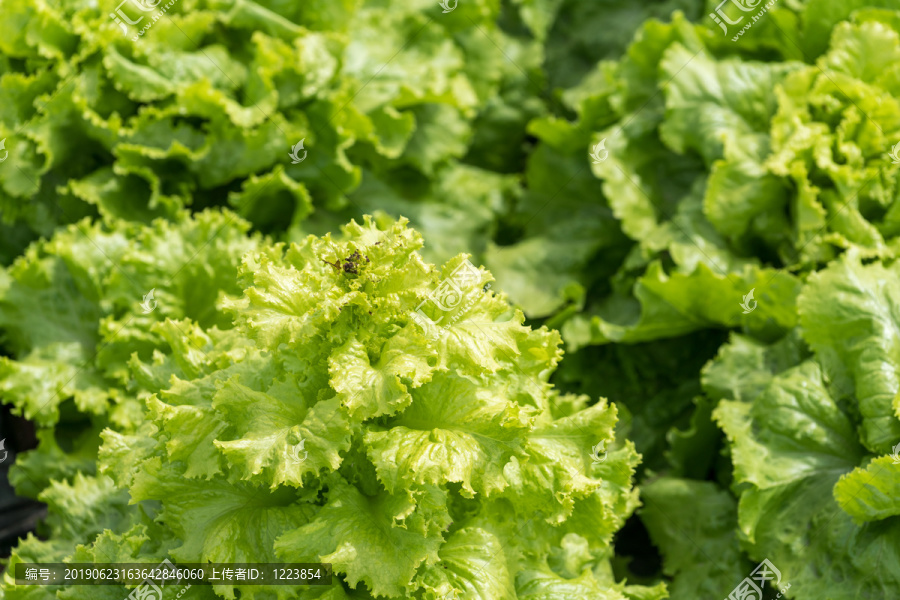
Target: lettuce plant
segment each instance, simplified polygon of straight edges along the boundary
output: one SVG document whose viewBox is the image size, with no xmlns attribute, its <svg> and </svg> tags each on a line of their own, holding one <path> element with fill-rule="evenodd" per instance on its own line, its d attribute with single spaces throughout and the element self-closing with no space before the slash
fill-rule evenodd
<svg viewBox="0 0 900 600">
<path fill-rule="evenodd" d="M 896 264 L 864 264 L 855 250 L 811 277 L 799 296 L 800 335 L 792 335 L 774 344 L 765 344 L 737 334 L 705 371 L 706 386 L 710 393 L 722 397 L 713 416 L 728 438 L 733 463 L 739 532 L 752 556 L 766 556 L 790 576 L 792 595 L 799 598 L 822 596 L 838 599 L 893 596 L 900 592 L 896 514 L 900 514 L 896 491 L 900 425 L 896 402 L 900 364 L 895 353 L 897 316 Z"/>
<path fill-rule="evenodd" d="M 894 70 L 898 34 L 894 12 L 820 0 L 806 4 L 780 3 L 736 43 L 720 40 L 721 32 L 709 18 L 693 24 L 676 13 L 670 22 L 646 21 L 620 61 L 603 61 L 560 96 L 569 113 L 540 116 L 529 123 L 529 131 L 539 140 L 525 171 L 528 192 L 505 218 L 521 233 L 515 241 L 489 245 L 484 261 L 529 317 L 551 317 L 571 348 L 618 342 L 636 343 L 683 335 L 703 328 L 740 326 L 771 340 L 796 325 L 793 301 L 798 289 L 795 274 L 810 273 L 852 246 L 871 256 L 893 256 L 896 250 L 893 199 L 896 194 L 895 162 L 890 153 L 900 137 Z M 768 300 L 746 315 L 738 304 L 751 289 Z M 609 158 L 594 161 L 588 153 L 602 141 Z"/>
<path fill-rule="evenodd" d="M 609 157 L 592 165 L 614 218 L 631 242 L 626 252 L 600 252 L 600 271 L 584 273 L 595 294 L 572 293 L 587 309 L 561 315 L 563 337 L 574 345 L 611 345 L 572 362 L 563 379 L 602 393 L 617 386 L 597 377 L 585 385 L 579 377 L 588 364 L 611 358 L 603 374 L 640 369 L 642 387 L 654 396 L 623 402 L 632 411 L 639 451 L 650 450 L 642 520 L 663 554 L 663 572 L 672 577 L 672 598 L 697 598 L 697 590 L 724 597 L 764 558 L 776 564 L 791 585 L 786 597 L 875 598 L 896 596 L 899 589 L 892 517 L 897 514 L 893 470 L 900 429 L 896 378 L 894 293 L 900 121 L 895 59 L 900 46 L 896 12 L 810 1 L 800 23 L 773 12 L 732 48 L 711 38 L 707 28 L 676 17 L 670 24 L 647 22 L 622 61 L 604 65 L 569 94 L 580 110 L 578 122 L 544 119 L 532 123 L 553 149 L 605 142 Z M 794 36 L 807 53 L 767 62 L 751 55 L 763 46 L 780 47 L 766 35 Z M 641 363 L 638 353 L 675 354 L 658 366 Z M 709 520 L 692 513 L 692 505 L 709 505 Z M 646 379 L 677 383 L 658 392 Z M 676 377 L 663 371 L 669 366 L 683 371 Z M 702 356 L 685 358 L 685 346 Z M 741 301 L 753 289 L 756 301 Z"/>
<path fill-rule="evenodd" d="M 333 587 L 304 589 L 215 586 L 222 597 L 375 598 L 443 598 L 455 592 L 466 598 L 582 597 L 663 598 L 663 587 L 643 588 L 617 583 L 611 571 L 612 537 L 638 503 L 630 481 L 639 457 L 630 441 L 615 442 L 616 409 L 602 400 L 592 405 L 587 396 L 561 395 L 547 381 L 561 357 L 558 332 L 523 325 L 524 315 L 486 287 L 492 276 L 458 256 L 439 269 L 420 259 L 421 237 L 402 221 L 383 231 L 370 220 L 349 224 L 340 238 L 310 236 L 299 243 L 263 245 L 244 255 L 236 279 L 242 294 L 223 293 L 219 306 L 228 319 L 179 315 L 178 296 L 159 295 L 159 307 L 170 315 L 149 326 L 149 338 L 161 341 L 149 352 L 134 351 L 129 362 L 131 388 L 145 393 L 146 415 L 122 427 L 114 421 L 102 432 L 97 473 L 51 484 L 40 495 L 50 504 L 55 537 L 48 541 L 26 540 L 12 562 L 39 555 L 99 561 L 114 546 L 117 560 L 138 562 L 167 555 L 178 562 L 331 562 L 336 576 Z M 468 276 L 455 299 L 444 294 L 463 268 Z M 74 587 L 60 592 L 62 598 L 84 594 Z"/>
<path fill-rule="evenodd" d="M 893 296 L 900 128 L 896 64 L 900 43 L 896 6 L 825 1 L 781 2 L 734 44 L 710 21 L 692 23 L 676 14 L 669 23 L 646 21 L 621 59 L 601 63 L 561 96 L 573 115 L 538 117 L 528 128 L 541 142 L 529 158 L 528 185 L 542 195 L 514 216 L 525 232 L 515 244 L 489 247 L 485 261 L 530 316 L 547 316 L 576 354 L 562 363 L 558 384 L 615 398 L 631 412 L 631 435 L 645 458 L 642 520 L 660 551 L 673 598 L 724 597 L 764 558 L 773 561 L 791 583 L 787 598 L 876 598 L 897 596 L 896 554 L 890 527 L 897 508 L 892 479 L 900 413 L 896 405 Z M 595 160 L 588 153 L 601 141 L 608 154 Z M 693 507 L 702 503 L 709 513 L 697 514 Z M 741 302 L 753 290 L 753 303 Z"/>
<path fill-rule="evenodd" d="M 55 227 L 91 217 L 126 219 L 146 224 L 158 217 L 173 219 L 183 208 L 230 207 L 263 232 L 302 237 L 305 231 L 336 229 L 349 215 L 377 209 L 406 213 L 429 226 L 431 245 L 448 257 L 491 230 L 493 217 L 514 179 L 497 174 L 522 155 L 513 142 L 510 156 L 461 163 L 464 154 L 491 155 L 485 148 L 491 139 L 523 140 L 526 118 L 541 112 L 536 89 L 526 93 L 529 71 L 538 71 L 539 54 L 522 36 L 507 35 L 498 25 L 499 3 L 488 1 L 462 3 L 453 12 L 443 15 L 438 2 L 319 2 L 301 7 L 267 0 L 178 0 L 137 40 L 138 25 L 122 30 L 125 20 L 140 17 L 134 2 L 65 0 L 54 4 L 16 0 L 0 6 L 0 87 L 6 100 L 0 114 L 0 135 L 10 155 L 0 170 L 0 215 L 5 226 L 3 261 L 13 258 L 35 236 L 50 237 Z M 308 154 L 302 162 L 292 162 L 289 152 L 301 140 Z M 463 200 L 445 189 L 464 179 Z M 495 44 L 516 58 L 512 63 Z"/>
<path fill-rule="evenodd" d="M 229 327 L 230 321 L 215 306 L 221 295 L 240 293 L 235 279 L 240 256 L 259 245 L 260 236 L 247 236 L 249 224 L 232 213 L 207 211 L 191 217 L 183 211 L 176 221 L 158 221 L 150 227 L 120 220 L 97 223 L 83 221 L 60 230 L 49 240 L 35 244 L 0 275 L 0 321 L 10 356 L 0 357 L 0 395 L 16 412 L 38 425 L 39 448 L 22 456 L 9 474 L 19 494 L 35 497 L 51 480 L 65 481 L 77 472 L 94 473 L 99 431 L 109 424 L 123 431 L 136 427 L 142 420 L 144 391 L 134 386 L 127 361 L 133 353 L 149 359 L 154 351 L 165 345 L 164 337 L 152 330 L 151 325 L 167 318 L 195 320 L 205 326 Z M 154 304 L 140 305 L 142 296 L 155 294 Z"/>
</svg>

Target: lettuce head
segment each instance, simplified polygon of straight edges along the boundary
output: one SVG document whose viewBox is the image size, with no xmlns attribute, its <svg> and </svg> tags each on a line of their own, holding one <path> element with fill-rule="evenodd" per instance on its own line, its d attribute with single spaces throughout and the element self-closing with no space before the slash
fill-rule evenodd
<svg viewBox="0 0 900 600">
<path fill-rule="evenodd" d="M 217 316 L 170 312 L 149 326 L 151 338 L 159 341 L 150 352 L 134 351 L 128 363 L 131 389 L 139 390 L 146 409 L 127 427 L 113 422 L 101 432 L 96 473 L 51 483 L 41 494 L 50 503 L 56 539 L 44 543 L 30 537 L 14 555 L 12 564 L 36 553 L 97 562 L 112 544 L 122 562 L 168 558 L 183 562 L 329 562 L 336 576 L 330 590 L 221 585 L 213 588 L 222 597 L 375 598 L 442 598 L 455 592 L 465 598 L 663 598 L 665 589 L 626 585 L 612 573 L 613 536 L 639 503 L 631 479 L 639 458 L 631 442 L 616 439 L 617 409 L 602 399 L 593 404 L 587 396 L 561 394 L 547 381 L 562 357 L 558 332 L 525 326 L 523 314 L 490 288 L 491 276 L 460 255 L 438 268 L 421 259 L 422 238 L 402 220 L 382 230 L 368 219 L 345 226 L 341 236 L 308 237 L 298 243 L 262 245 L 243 254 L 234 282 L 243 292 L 222 291 Z M 74 597 L 83 593 L 72 587 L 59 594 Z"/>
</svg>

